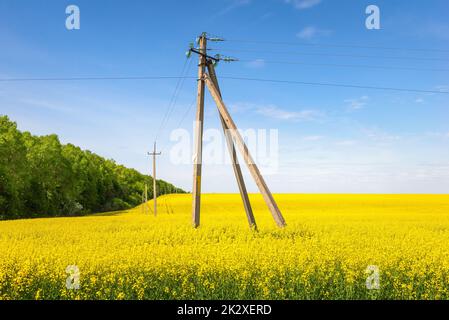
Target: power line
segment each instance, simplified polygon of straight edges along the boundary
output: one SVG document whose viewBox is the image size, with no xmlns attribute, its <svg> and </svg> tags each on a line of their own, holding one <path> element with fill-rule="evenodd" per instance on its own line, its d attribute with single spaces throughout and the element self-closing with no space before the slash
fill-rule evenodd
<svg viewBox="0 0 449 320">
<path fill-rule="evenodd" d="M 385 59 L 406 60 L 429 61 L 449 61 L 449 59 L 445 58 L 432 58 L 414 57 L 394 56 L 372 55 L 347 54 L 331 53 L 310 52 L 288 51 L 271 51 L 267 50 L 235 49 L 223 49 L 222 52 L 230 52 L 253 53 L 276 54 L 294 55 L 313 56 L 337 57 L 360 58 L 368 58 Z M 218 49 L 207 49 L 213 51 Z"/>
<path fill-rule="evenodd" d="M 420 89 L 395 88 L 391 87 L 386 87 L 368 86 L 352 84 L 329 83 L 313 82 L 309 82 L 289 80 L 264 79 L 260 78 L 254 78 L 234 76 L 221 76 L 221 78 L 233 80 L 251 81 L 268 82 L 276 83 L 297 84 L 318 86 L 341 87 L 355 88 L 366 89 L 385 90 L 409 92 L 427 93 L 444 94 L 449 94 L 449 91 L 424 90 Z M 180 77 L 178 76 L 165 76 L 167 77 L 160 76 L 156 77 L 152 76 L 141 76 L 139 77 L 112 77 L 114 78 L 106 77 L 80 78 L 21 78 L 0 79 L 0 81 L 54 81 L 57 79 L 57 81 L 75 80 L 107 80 L 111 79 L 116 80 L 143 80 L 166 79 L 197 79 L 197 77 L 189 76 Z"/>
<path fill-rule="evenodd" d="M 185 78 L 183 78 L 180 86 L 178 90 L 178 92 L 175 97 L 172 106 L 171 111 L 170 109 L 167 118 L 167 120 L 165 124 L 167 124 L 167 122 L 174 110 L 179 97 L 179 93 L 180 93 L 183 87 L 185 82 Z M 191 63 L 192 59 L 191 61 L 190 59 L 188 67 L 186 71 L 187 74 L 190 70 Z"/>
<path fill-rule="evenodd" d="M 272 41 L 268 41 L 245 39 L 226 39 L 227 42 L 249 43 L 258 44 L 286 45 L 295 46 L 302 46 L 325 47 L 329 47 L 352 48 L 366 49 L 387 50 L 399 50 L 410 51 L 433 52 L 439 52 L 444 53 L 449 51 L 448 49 L 435 49 L 413 48 L 390 47 L 382 46 L 364 46 L 360 45 L 338 44 L 327 44 L 315 43 L 293 42 Z"/>
<path fill-rule="evenodd" d="M 178 124 L 178 127 L 180 127 L 183 123 L 187 116 L 189 114 L 193 107 L 196 101 L 196 97 L 191 103 L 185 113 L 181 119 Z"/>
<path fill-rule="evenodd" d="M 181 118 L 177 126 L 177 128 L 180 128 L 183 123 L 192 109 L 195 104 L 196 100 L 196 96 L 189 105 L 189 106 L 186 110 L 186 111 Z M 167 144 L 165 144 L 161 150 L 161 152 L 164 152 L 167 146 Z"/>
<path fill-rule="evenodd" d="M 190 67 L 191 60 L 187 61 L 187 59 L 186 59 L 183 65 L 180 77 L 179 77 L 173 92 L 167 108 L 166 109 L 163 118 L 157 131 L 155 137 L 155 141 L 157 141 L 158 137 L 166 123 L 177 100 L 177 99 L 180 89 L 184 82 L 186 73 L 188 68 Z"/>
<path fill-rule="evenodd" d="M 403 70 L 424 71 L 449 72 L 449 69 L 427 68 L 403 67 L 388 66 L 368 65 L 363 65 L 341 64 L 337 64 L 317 63 L 313 63 L 294 61 L 280 61 L 266 60 L 262 58 L 258 58 L 256 59 L 243 60 L 239 59 L 238 61 L 243 62 L 253 62 L 259 60 L 265 63 L 281 64 L 298 65 L 315 66 L 332 67 L 355 68 L 367 68 L 374 69 L 397 70 Z"/>
<path fill-rule="evenodd" d="M 426 93 L 445 94 L 449 94 L 449 91 L 424 90 L 418 89 L 398 88 L 390 87 L 368 86 L 359 85 L 351 84 L 327 83 L 317 82 L 310 82 L 287 80 L 266 79 L 260 78 L 234 77 L 235 76 L 220 76 L 224 79 L 237 80 L 253 81 L 262 82 L 281 83 L 288 84 L 295 84 L 317 86 L 340 87 L 352 88 L 365 89 L 381 90 L 396 91 L 407 92 Z"/>
<path fill-rule="evenodd" d="M 85 81 L 108 80 L 153 80 L 174 79 L 178 79 L 182 78 L 189 79 L 194 79 L 197 77 L 189 76 L 125 76 L 107 77 L 103 77 L 73 77 L 41 78 L 0 78 L 0 82 L 16 82 L 39 81 Z"/>
</svg>

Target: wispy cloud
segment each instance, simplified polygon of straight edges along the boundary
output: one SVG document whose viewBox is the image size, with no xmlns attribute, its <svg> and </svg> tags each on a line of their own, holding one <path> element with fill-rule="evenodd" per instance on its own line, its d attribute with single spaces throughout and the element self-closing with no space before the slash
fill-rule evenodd
<svg viewBox="0 0 449 320">
<path fill-rule="evenodd" d="M 246 64 L 248 67 L 256 69 L 261 68 L 263 68 L 265 65 L 265 60 L 263 59 L 256 59 L 252 61 L 251 61 Z"/>
<path fill-rule="evenodd" d="M 367 96 L 361 96 L 363 97 L 348 99 L 344 100 L 344 102 L 348 104 L 349 111 L 350 110 L 357 110 L 361 109 L 365 107 L 369 99 L 369 97 Z"/>
<path fill-rule="evenodd" d="M 449 90 L 449 85 L 439 85 L 434 88 L 437 88 L 435 89 L 439 91 L 448 92 Z"/>
<path fill-rule="evenodd" d="M 392 134 L 381 129 L 377 127 L 370 127 L 368 128 L 361 128 L 362 133 L 371 140 L 375 142 L 385 143 L 389 143 L 403 139 L 400 135 Z"/>
<path fill-rule="evenodd" d="M 321 3 L 321 0 L 285 0 L 286 3 L 289 4 L 293 5 L 296 9 L 301 10 L 308 9 L 313 7 Z"/>
<path fill-rule="evenodd" d="M 416 98 L 418 99 L 415 99 L 415 103 L 416 103 L 420 104 L 424 102 L 424 99 L 420 98 Z"/>
<path fill-rule="evenodd" d="M 438 39 L 445 40 L 449 40 L 449 24 L 446 24 L 433 22 L 424 28 L 421 31 L 424 35 L 433 37 Z"/>
<path fill-rule="evenodd" d="M 230 113 L 240 113 L 242 112 L 249 113 L 249 112 L 264 116 L 268 118 L 279 120 L 292 121 L 310 121 L 322 119 L 325 114 L 322 111 L 314 109 L 305 109 L 297 111 L 293 111 L 284 109 L 272 104 L 262 105 L 252 103 L 242 102 L 237 102 L 229 105 Z"/>
<path fill-rule="evenodd" d="M 356 144 L 358 142 L 354 140 L 343 140 L 341 141 L 337 141 L 335 144 L 338 146 L 352 146 Z"/>
<path fill-rule="evenodd" d="M 238 113 L 245 112 L 249 111 L 255 107 L 254 104 L 243 102 L 239 102 L 235 103 L 232 103 L 228 106 L 231 113 Z"/>
<path fill-rule="evenodd" d="M 260 21 L 265 20 L 274 16 L 274 13 L 272 12 L 268 12 L 260 16 L 258 20 Z"/>
<path fill-rule="evenodd" d="M 312 26 L 309 26 L 302 29 L 302 30 L 297 33 L 297 37 L 301 39 L 308 40 L 321 36 L 328 36 L 333 32 L 329 30 L 320 29 L 316 27 Z"/>
<path fill-rule="evenodd" d="M 252 0 L 232 0 L 228 5 L 216 14 L 214 16 L 216 17 L 225 15 L 235 10 L 248 5 L 250 4 Z"/>
<path fill-rule="evenodd" d="M 322 113 L 316 110 L 311 110 L 291 111 L 282 109 L 274 105 L 265 106 L 257 107 L 256 112 L 261 115 L 274 119 L 282 120 L 297 121 L 306 121 L 315 120 L 323 115 Z"/>
<path fill-rule="evenodd" d="M 318 135 L 313 135 L 309 136 L 306 136 L 301 139 L 304 141 L 318 141 L 323 139 L 325 137 Z"/>
<path fill-rule="evenodd" d="M 60 103 L 56 103 L 42 100 L 38 100 L 33 98 L 22 98 L 18 100 L 18 101 L 23 104 L 35 107 L 42 108 L 55 111 L 66 112 L 71 112 L 74 110 Z"/>
<path fill-rule="evenodd" d="M 429 132 L 425 134 L 427 135 L 426 136 L 433 138 L 438 138 L 449 139 L 449 132 Z"/>
</svg>

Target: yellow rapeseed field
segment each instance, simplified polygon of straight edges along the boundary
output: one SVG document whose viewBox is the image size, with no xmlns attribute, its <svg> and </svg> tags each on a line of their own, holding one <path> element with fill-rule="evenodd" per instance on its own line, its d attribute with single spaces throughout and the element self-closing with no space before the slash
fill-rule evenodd
<svg viewBox="0 0 449 320">
<path fill-rule="evenodd" d="M 0 299 L 292 299 L 449 299 L 449 195 L 274 195 L 288 224 L 283 230 L 277 228 L 259 195 L 250 195 L 260 232 L 249 231 L 239 195 L 206 194 L 202 198 L 201 228 L 195 230 L 191 226 L 191 194 L 162 196 L 159 201 L 159 216 L 143 215 L 141 206 L 126 212 L 71 218 L 38 219 L 0 222 Z M 70 285 L 78 282 L 78 274 L 71 278 L 66 271 L 68 266 L 74 266 L 79 273 L 79 288 Z M 379 270 L 378 285 L 373 287 L 373 274 L 367 271 L 368 266 Z"/>
</svg>

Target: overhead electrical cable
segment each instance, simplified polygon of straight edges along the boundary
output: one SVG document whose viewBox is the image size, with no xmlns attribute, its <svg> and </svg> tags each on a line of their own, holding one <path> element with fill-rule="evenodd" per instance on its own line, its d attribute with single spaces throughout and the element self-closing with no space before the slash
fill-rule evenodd
<svg viewBox="0 0 449 320">
<path fill-rule="evenodd" d="M 341 53 L 332 53 L 314 52 L 292 51 L 279 51 L 263 50 L 241 49 L 220 49 L 220 52 L 251 53 L 275 54 L 278 55 L 288 55 L 311 56 L 337 57 L 360 58 L 365 58 L 369 59 L 373 58 L 378 59 L 385 59 L 406 60 L 429 61 L 449 61 L 449 58 L 439 58 L 421 57 L 399 56 L 370 55 L 361 54 Z M 207 50 L 213 51 L 218 50 L 212 48 Z"/>
<path fill-rule="evenodd" d="M 403 70 L 422 71 L 445 72 L 449 72 L 449 69 L 431 68 L 402 67 L 398 66 L 390 66 L 368 65 L 341 64 L 323 63 L 314 63 L 295 61 L 283 61 L 269 60 L 262 58 L 257 58 L 253 59 L 243 59 L 245 60 L 240 59 L 237 61 L 250 63 L 252 62 L 259 61 L 264 63 L 273 64 L 282 64 L 295 65 L 316 66 L 331 67 L 354 68 L 381 69 L 386 70 Z"/>
<path fill-rule="evenodd" d="M 272 41 L 257 40 L 247 39 L 225 39 L 225 41 L 230 42 L 242 43 L 263 44 L 277 45 L 300 46 L 325 47 L 344 48 L 372 49 L 379 50 L 396 50 L 426 52 L 437 52 L 444 53 L 449 52 L 449 49 L 421 48 L 412 48 L 398 47 L 361 45 L 343 44 L 316 43 L 307 42 L 294 42 Z"/>
<path fill-rule="evenodd" d="M 449 91 L 444 91 L 420 89 L 401 88 L 393 87 L 373 86 L 354 84 L 330 83 L 316 82 L 298 81 L 294 80 L 274 79 L 255 78 L 227 75 L 229 76 L 220 76 L 220 78 L 228 79 L 232 80 L 251 81 L 266 82 L 279 83 L 317 86 L 340 87 L 382 90 L 386 90 L 408 92 L 426 93 L 445 94 L 449 94 Z M 139 76 L 134 77 L 113 77 L 114 80 L 144 80 L 167 79 L 197 79 L 197 77 L 190 76 L 178 77 L 167 77 Z M 55 78 L 9 78 L 5 79 L 0 79 L 0 83 L 2 81 L 55 81 Z M 104 79 L 108 80 L 112 78 L 109 77 L 96 77 L 92 78 L 77 78 L 77 80 L 97 80 Z M 60 81 L 72 80 L 75 78 L 56 78 Z"/>
</svg>

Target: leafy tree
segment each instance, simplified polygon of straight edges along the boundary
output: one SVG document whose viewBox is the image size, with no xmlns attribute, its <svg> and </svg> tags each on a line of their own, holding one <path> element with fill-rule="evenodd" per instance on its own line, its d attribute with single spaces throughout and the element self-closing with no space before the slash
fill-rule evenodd
<svg viewBox="0 0 449 320">
<path fill-rule="evenodd" d="M 152 195 L 152 177 L 143 175 L 135 170 L 116 164 L 113 160 L 105 159 L 87 150 L 83 150 L 71 144 L 62 145 L 56 135 L 40 136 L 34 136 L 27 132 L 20 132 L 15 123 L 10 121 L 7 116 L 0 116 L 0 219 L 7 219 L 48 216 L 71 216 L 96 212 L 126 209 L 138 205 L 141 201 L 141 196 L 146 183 L 149 187 L 150 198 Z M 175 193 L 183 193 L 184 191 L 162 180 L 157 180 L 157 186 L 160 194 Z"/>
<path fill-rule="evenodd" d="M 26 155 L 27 151 L 22 139 L 22 134 L 17 129 L 17 125 L 9 120 L 6 116 L 0 117 L 0 219 L 5 218 L 11 218 L 18 217 L 23 208 L 21 201 L 22 192 L 26 182 L 25 169 Z"/>
</svg>

